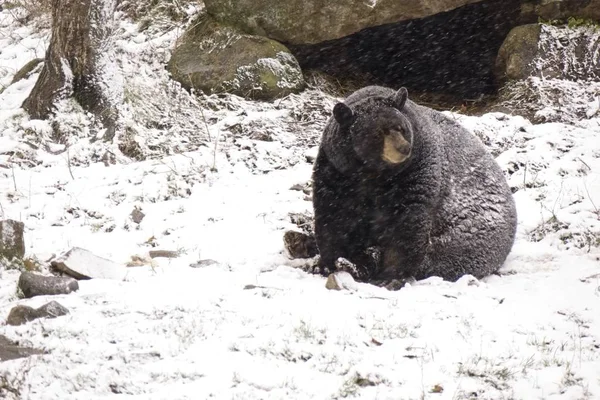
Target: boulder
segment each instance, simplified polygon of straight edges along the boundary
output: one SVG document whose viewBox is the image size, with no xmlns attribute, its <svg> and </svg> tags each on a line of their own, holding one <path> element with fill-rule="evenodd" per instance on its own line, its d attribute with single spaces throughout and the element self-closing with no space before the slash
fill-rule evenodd
<svg viewBox="0 0 600 400">
<path fill-rule="evenodd" d="M 74 247 L 66 253 L 58 258 L 52 261 L 51 265 L 55 268 L 77 279 L 89 279 L 93 278 L 100 279 L 106 279 L 123 280 L 127 272 L 125 267 L 112 261 L 95 255 L 89 251 L 78 247 Z"/>
<path fill-rule="evenodd" d="M 28 272 L 23 272 L 20 276 L 18 282 L 18 286 L 21 290 L 26 298 L 43 295 L 49 295 L 68 294 L 79 289 L 79 286 L 77 280 L 67 277 L 45 276 Z"/>
<path fill-rule="evenodd" d="M 570 27 L 566 26 L 554 26 L 543 24 L 530 24 L 513 28 L 508 35 L 501 47 L 496 62 L 496 72 L 498 80 L 522 80 L 532 76 L 547 79 L 561 79 L 573 81 L 592 81 L 600 79 L 600 58 L 596 56 L 600 51 L 600 31 L 593 26 Z"/>
<path fill-rule="evenodd" d="M 187 88 L 199 89 L 208 94 L 226 92 L 235 94 L 250 99 L 270 100 L 303 90 L 305 84 L 300 66 L 295 58 L 284 45 L 268 38 L 241 33 L 232 27 L 218 23 L 206 16 L 202 16 L 178 41 L 167 67 L 173 78 Z"/>
<path fill-rule="evenodd" d="M 514 79 L 524 79 L 531 75 L 534 69 L 533 62 L 538 53 L 538 44 L 542 27 L 540 24 L 530 24 L 516 27 L 511 30 L 500 48 L 496 61 L 496 74 L 499 80 Z"/>
<path fill-rule="evenodd" d="M 25 253 L 24 232 L 24 225 L 22 222 L 11 220 L 0 221 L 0 258 L 4 258 L 10 261 L 15 258 L 18 259 L 22 259 Z"/>
<path fill-rule="evenodd" d="M 298 44 L 312 44 L 343 37 L 359 31 L 365 28 L 407 20 L 421 18 L 448 11 L 481 0 L 416 0 L 394 1 L 362 0 L 303 0 L 281 0 L 277 1 L 263 0 L 205 0 L 206 11 L 217 20 L 235 26 L 248 33 L 265 36 L 285 43 Z"/>
<path fill-rule="evenodd" d="M 55 301 L 52 301 L 36 309 L 25 305 L 18 305 L 11 309 L 7 318 L 6 324 L 16 326 L 21 325 L 39 318 L 54 318 L 65 315 L 69 313 L 68 309 Z"/>
</svg>

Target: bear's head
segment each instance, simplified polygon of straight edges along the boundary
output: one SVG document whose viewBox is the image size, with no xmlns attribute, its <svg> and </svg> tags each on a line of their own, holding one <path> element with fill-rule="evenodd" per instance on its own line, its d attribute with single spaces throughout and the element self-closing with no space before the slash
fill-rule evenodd
<svg viewBox="0 0 600 400">
<path fill-rule="evenodd" d="M 405 165 L 410 158 L 413 147 L 413 128 L 407 117 L 401 112 L 404 107 L 408 97 L 407 89 L 403 87 L 389 96 L 369 96 L 349 106 L 343 103 L 339 103 L 334 106 L 333 115 L 339 126 L 339 131 L 342 136 L 342 140 L 349 140 L 356 157 L 366 168 L 378 170 L 393 168 Z"/>
</svg>

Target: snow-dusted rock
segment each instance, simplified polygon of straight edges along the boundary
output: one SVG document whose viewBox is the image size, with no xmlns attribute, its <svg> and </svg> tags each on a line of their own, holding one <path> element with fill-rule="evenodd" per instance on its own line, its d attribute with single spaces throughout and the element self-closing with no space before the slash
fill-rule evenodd
<svg viewBox="0 0 600 400">
<path fill-rule="evenodd" d="M 130 215 L 131 220 L 135 223 L 138 224 L 140 224 L 144 218 L 145 217 L 145 213 L 142 212 L 140 208 L 136 207 L 132 210 L 132 211 Z"/>
<path fill-rule="evenodd" d="M 594 81 L 600 77 L 600 59 L 597 55 L 600 50 L 600 34 L 594 26 L 554 26 L 535 23 L 513 28 L 506 38 L 499 51 L 496 63 L 497 72 L 499 79 L 525 79 L 531 76 L 548 79 L 565 79 L 573 81 Z"/>
<path fill-rule="evenodd" d="M 43 295 L 49 295 L 68 294 L 79 289 L 79 285 L 76 279 L 68 277 L 45 276 L 29 272 L 24 272 L 19 276 L 18 286 L 21 290 L 26 298 Z"/>
<path fill-rule="evenodd" d="M 328 276 L 325 287 L 330 290 L 350 290 L 352 291 L 357 290 L 357 286 L 356 282 L 350 273 L 343 271 L 336 271 Z"/>
<path fill-rule="evenodd" d="M 24 255 L 25 251 L 24 236 L 24 225 L 22 222 L 11 220 L 0 221 L 0 258 L 5 258 L 9 260 L 14 258 L 21 259 Z"/>
<path fill-rule="evenodd" d="M 223 25 L 207 17 L 203 17 L 181 36 L 169 62 L 168 68 L 174 79 L 182 83 L 184 87 L 199 89 L 208 94 L 226 92 L 253 99 L 273 99 L 301 91 L 306 86 L 298 62 L 285 46 L 273 40 L 264 37 L 245 34 L 240 32 L 228 25 Z"/>
<path fill-rule="evenodd" d="M 65 315 L 69 313 L 68 309 L 55 301 L 51 301 L 37 309 L 24 305 L 19 305 L 12 308 L 7 318 L 7 324 L 15 326 L 21 325 L 39 318 L 54 318 Z"/>
<path fill-rule="evenodd" d="M 126 271 L 125 267 L 112 261 L 95 255 L 89 251 L 78 247 L 74 247 L 62 256 L 52 261 L 52 266 L 57 269 L 77 279 L 88 279 L 92 278 L 101 279 L 108 279 L 121 280 L 125 277 Z"/>
</svg>

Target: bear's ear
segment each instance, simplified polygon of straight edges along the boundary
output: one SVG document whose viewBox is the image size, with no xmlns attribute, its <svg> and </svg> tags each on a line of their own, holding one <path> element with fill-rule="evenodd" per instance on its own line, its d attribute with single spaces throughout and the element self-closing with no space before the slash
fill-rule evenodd
<svg viewBox="0 0 600 400">
<path fill-rule="evenodd" d="M 401 87 L 393 96 L 393 101 L 394 107 L 400 111 L 402 110 L 407 100 L 408 96 L 408 92 L 406 88 L 405 87 Z"/>
<path fill-rule="evenodd" d="M 346 104 L 342 103 L 337 103 L 333 109 L 333 114 L 336 121 L 342 126 L 348 126 L 352 123 L 353 117 L 353 112 Z"/>
</svg>

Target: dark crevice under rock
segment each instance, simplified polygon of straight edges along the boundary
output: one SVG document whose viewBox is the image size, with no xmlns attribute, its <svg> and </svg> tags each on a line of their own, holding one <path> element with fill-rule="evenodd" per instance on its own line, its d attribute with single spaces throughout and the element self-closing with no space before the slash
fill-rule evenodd
<svg viewBox="0 0 600 400">
<path fill-rule="evenodd" d="M 343 38 L 312 45 L 288 45 L 304 70 L 319 70 L 342 80 L 362 80 L 364 84 L 379 84 L 395 88 L 405 86 L 414 93 L 423 92 L 443 94 L 455 97 L 458 101 L 475 99 L 483 95 L 494 95 L 498 89 L 493 70 L 498 50 L 511 28 L 523 23 L 531 22 L 532 16 L 522 17 L 519 0 L 491 0 L 461 7 L 452 11 L 421 19 L 369 28 Z"/>
</svg>

